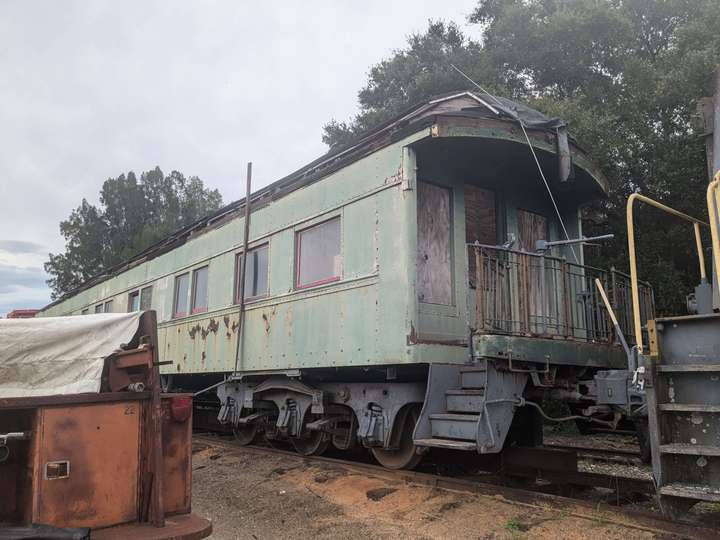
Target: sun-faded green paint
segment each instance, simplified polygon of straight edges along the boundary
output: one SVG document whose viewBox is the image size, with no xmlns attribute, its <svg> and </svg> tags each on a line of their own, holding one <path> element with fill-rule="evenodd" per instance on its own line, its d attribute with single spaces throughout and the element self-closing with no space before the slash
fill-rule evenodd
<svg viewBox="0 0 720 540">
<path fill-rule="evenodd" d="M 464 179 L 447 172 L 452 158 L 422 163 L 428 145 L 441 138 L 435 125 L 379 149 L 333 173 L 252 211 L 250 233 L 251 247 L 269 244 L 269 296 L 248 303 L 239 369 L 246 371 L 342 366 L 362 366 L 416 362 L 464 362 L 467 357 L 467 341 L 465 255 Z M 153 288 L 152 308 L 158 312 L 160 360 L 174 362 L 162 368 L 165 373 L 196 373 L 227 372 L 234 369 L 239 313 L 233 302 L 235 259 L 239 252 L 244 224 L 240 215 L 220 225 L 211 226 L 178 247 L 134 267 L 45 309 L 41 316 L 78 315 L 86 308 L 92 313 L 95 305 L 113 299 L 115 312 L 127 309 L 128 294 L 151 284 Z M 419 303 L 416 290 L 417 208 L 417 181 L 428 180 L 451 187 L 453 195 L 454 304 L 448 307 Z M 341 217 L 342 278 L 336 282 L 304 290 L 294 289 L 295 235 L 299 230 L 336 216 Z M 516 233 L 515 208 L 539 209 L 549 217 L 553 238 L 561 237 L 539 178 L 527 180 L 534 187 L 523 192 L 503 190 L 503 178 L 483 177 L 480 167 L 478 181 L 497 190 L 500 234 Z M 174 277 L 207 265 L 209 269 L 209 304 L 207 313 L 172 319 Z M 467 132 L 465 127 L 463 133 L 448 131 L 449 140 L 472 140 L 479 150 L 490 135 Z M 562 205 L 572 235 L 580 232 L 577 202 Z M 415 160 L 420 164 L 416 175 Z"/>
</svg>

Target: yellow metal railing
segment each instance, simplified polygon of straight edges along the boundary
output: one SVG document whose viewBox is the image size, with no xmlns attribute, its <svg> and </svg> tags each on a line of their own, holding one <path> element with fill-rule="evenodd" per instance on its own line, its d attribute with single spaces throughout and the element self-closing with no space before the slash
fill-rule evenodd
<svg viewBox="0 0 720 540">
<path fill-rule="evenodd" d="M 720 170 L 715 175 L 713 181 L 708 185 L 706 197 L 707 201 L 708 214 L 710 223 L 712 246 L 712 252 L 714 263 L 715 275 L 720 277 L 720 235 L 718 231 L 718 209 L 720 206 Z"/>
<path fill-rule="evenodd" d="M 638 279 L 637 274 L 636 245 L 634 233 L 634 201 L 640 201 L 663 211 L 692 223 L 694 231 L 701 279 L 707 279 L 700 229 L 700 225 L 709 225 L 704 222 L 643 195 L 635 193 L 628 198 L 626 209 L 627 221 L 628 244 L 630 267 L 633 319 L 638 352 L 643 352 L 642 326 L 640 308 Z M 715 182 L 719 183 L 720 177 L 716 177 Z M 713 202 L 717 202 L 716 197 L 712 197 Z M 712 196 L 708 187 L 709 198 Z M 716 265 L 719 259 L 715 258 Z M 713 247 L 717 238 L 715 237 Z"/>
</svg>

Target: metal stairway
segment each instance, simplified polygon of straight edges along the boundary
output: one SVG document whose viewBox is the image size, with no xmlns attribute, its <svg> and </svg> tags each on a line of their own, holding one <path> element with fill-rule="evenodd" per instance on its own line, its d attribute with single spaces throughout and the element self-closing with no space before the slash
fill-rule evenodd
<svg viewBox="0 0 720 540">
<path fill-rule="evenodd" d="M 646 380 L 646 391 L 653 469 L 659 502 L 663 512 L 672 517 L 683 513 L 698 501 L 720 502 L 720 314 L 660 319 L 648 322 L 651 355 L 643 357 L 650 376 Z"/>
<path fill-rule="evenodd" d="M 496 453 L 501 451 L 515 412 L 515 405 L 521 397 L 528 375 L 498 370 L 494 362 L 482 360 L 475 365 L 431 364 L 425 402 L 414 435 L 415 446 L 463 450 L 473 450 L 483 453 Z"/>
</svg>

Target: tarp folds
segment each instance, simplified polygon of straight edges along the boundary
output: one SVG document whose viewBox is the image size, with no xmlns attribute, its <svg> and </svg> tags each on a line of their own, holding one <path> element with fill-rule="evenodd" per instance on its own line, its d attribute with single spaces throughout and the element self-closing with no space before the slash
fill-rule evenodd
<svg viewBox="0 0 720 540">
<path fill-rule="evenodd" d="M 116 350 L 132 341 L 138 331 L 141 312 L 121 314 L 105 314 L 78 316 L 25 319 L 0 319 L 0 398 L 28 397 L 100 392 L 101 378 L 105 359 Z"/>
</svg>

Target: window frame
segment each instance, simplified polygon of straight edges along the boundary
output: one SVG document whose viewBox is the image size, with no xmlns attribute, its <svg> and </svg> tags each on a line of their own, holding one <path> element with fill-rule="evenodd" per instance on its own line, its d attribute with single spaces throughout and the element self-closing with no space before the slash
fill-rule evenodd
<svg viewBox="0 0 720 540">
<path fill-rule="evenodd" d="M 192 269 L 192 277 L 189 308 L 190 308 L 190 315 L 194 315 L 207 312 L 209 307 L 209 264 Z M 195 307 L 197 287 L 197 275 L 201 270 L 206 270 L 205 297 L 205 306 L 199 308 Z"/>
<path fill-rule="evenodd" d="M 267 249 L 266 288 L 262 294 L 251 296 L 246 296 L 243 303 L 247 303 L 270 297 L 269 296 L 269 279 L 270 253 L 269 242 L 266 242 L 252 247 L 248 249 L 248 255 L 254 251 L 265 248 Z M 241 258 L 243 255 L 242 251 L 235 254 L 235 266 L 233 290 L 233 304 L 236 305 L 240 303 L 240 298 L 239 294 L 240 290 L 240 274 Z"/>
<path fill-rule="evenodd" d="M 300 229 L 295 229 L 294 240 L 295 253 L 294 262 L 294 281 L 293 285 L 295 290 L 303 290 L 324 285 L 342 280 L 344 269 L 343 243 L 342 236 L 342 217 L 340 213 L 323 220 Z M 310 230 L 329 224 L 337 220 L 339 229 L 339 255 L 341 258 L 340 274 L 303 284 L 300 283 L 302 244 L 301 235 Z"/>
<path fill-rule="evenodd" d="M 139 289 L 140 295 L 139 304 L 140 311 L 152 309 L 152 293 L 153 285 L 148 285 Z M 148 306 L 143 310 L 143 299 L 145 291 L 149 291 L 150 298 Z"/>
<path fill-rule="evenodd" d="M 128 303 L 127 310 L 129 313 L 132 312 L 140 311 L 140 289 L 135 290 L 128 293 Z M 137 309 L 133 309 L 132 306 L 134 298 L 137 298 Z"/>
<path fill-rule="evenodd" d="M 81 315 L 87 315 L 91 312 L 89 311 L 90 307 L 86 308 L 81 311 Z"/>
<path fill-rule="evenodd" d="M 96 304 L 94 307 L 94 313 L 96 314 L 100 314 L 104 312 L 104 303 L 99 303 L 101 304 Z"/>
<path fill-rule="evenodd" d="M 175 275 L 174 280 L 173 302 L 172 309 L 172 318 L 175 319 L 183 318 L 188 316 L 188 311 L 181 312 L 177 311 L 179 295 L 178 292 L 180 279 L 183 277 L 187 277 L 188 281 L 188 285 L 186 293 L 186 311 L 190 306 L 190 299 L 188 295 L 191 288 L 191 276 L 189 271 L 186 271 L 179 274 Z"/>
<path fill-rule="evenodd" d="M 114 299 L 109 299 L 104 302 L 103 307 L 103 313 L 113 313 L 112 308 L 114 304 Z M 109 306 L 110 310 L 107 310 Z"/>
</svg>

